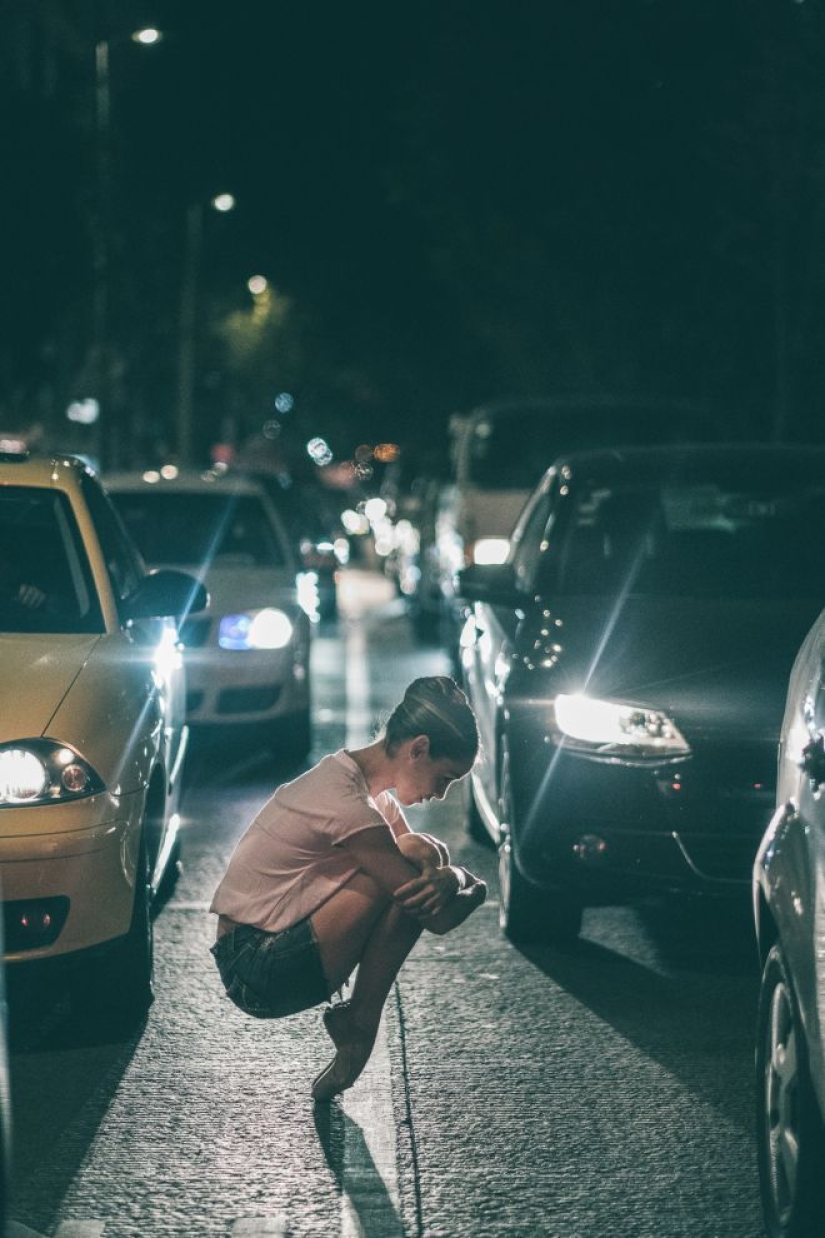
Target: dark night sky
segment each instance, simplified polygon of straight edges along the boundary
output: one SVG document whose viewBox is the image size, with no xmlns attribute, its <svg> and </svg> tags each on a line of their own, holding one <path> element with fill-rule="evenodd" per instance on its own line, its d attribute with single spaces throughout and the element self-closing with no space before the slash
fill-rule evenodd
<svg viewBox="0 0 825 1238">
<path fill-rule="evenodd" d="M 201 276 L 204 300 L 222 296 L 253 272 L 262 272 L 291 300 L 299 343 L 288 375 L 306 407 L 344 425 L 343 438 L 434 431 L 452 411 L 491 397 L 575 388 L 647 390 L 721 403 L 761 431 L 771 429 L 777 401 L 785 401 L 789 424 L 810 425 L 825 382 L 821 362 L 823 135 L 822 19 L 819 0 L 530 0 L 449 0 L 361 4 L 133 0 L 108 6 L 113 32 L 152 21 L 165 31 L 163 44 L 138 50 L 112 38 L 112 98 L 120 256 L 124 271 L 120 333 L 135 331 L 127 306 L 139 321 L 172 322 L 185 204 L 231 188 L 239 204 L 231 218 L 206 217 Z M 78 299 L 54 197 L 90 155 L 88 141 L 70 132 L 68 146 L 54 140 L 40 204 L 23 156 L 21 216 L 36 223 L 39 260 L 68 267 L 52 312 L 71 316 Z M 21 299 L 9 327 L 43 312 L 26 288 L 20 265 Z M 36 138 L 55 133 L 46 117 Z"/>
</svg>

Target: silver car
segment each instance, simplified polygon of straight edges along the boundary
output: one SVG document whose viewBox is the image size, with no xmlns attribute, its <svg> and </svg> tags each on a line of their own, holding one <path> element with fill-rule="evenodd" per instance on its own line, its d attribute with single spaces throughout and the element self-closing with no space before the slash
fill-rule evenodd
<svg viewBox="0 0 825 1238">
<path fill-rule="evenodd" d="M 754 867 L 754 907 L 757 936 L 763 969 L 758 1011 L 756 1129 L 760 1182 L 766 1230 L 772 1238 L 797 1238 L 822 1234 L 825 1223 L 825 880 L 825 610 L 807 635 L 793 666 L 780 741 L 776 808 L 761 844 Z"/>
<path fill-rule="evenodd" d="M 310 622 L 297 588 L 297 567 L 284 525 L 260 483 L 237 475 L 182 473 L 172 470 L 109 474 L 105 485 L 144 558 L 151 566 L 184 568 L 202 582 L 209 594 L 208 610 L 186 622 L 181 629 L 187 684 L 187 723 L 202 738 L 210 736 L 223 742 L 229 729 L 298 758 L 304 756 L 311 744 L 310 657 Z"/>
</svg>

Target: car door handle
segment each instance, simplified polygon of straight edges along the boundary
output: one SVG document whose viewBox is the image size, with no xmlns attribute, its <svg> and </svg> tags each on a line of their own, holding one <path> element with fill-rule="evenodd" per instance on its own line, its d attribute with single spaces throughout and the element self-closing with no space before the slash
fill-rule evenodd
<svg viewBox="0 0 825 1238">
<path fill-rule="evenodd" d="M 803 748 L 800 766 L 810 779 L 813 789 L 817 789 L 825 783 L 825 737 L 819 734 Z"/>
</svg>

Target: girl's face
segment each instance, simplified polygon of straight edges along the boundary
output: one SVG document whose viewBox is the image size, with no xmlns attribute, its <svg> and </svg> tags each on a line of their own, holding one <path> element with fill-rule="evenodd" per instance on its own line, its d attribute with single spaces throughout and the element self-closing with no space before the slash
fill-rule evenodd
<svg viewBox="0 0 825 1238">
<path fill-rule="evenodd" d="M 401 803 L 406 806 L 434 799 L 442 800 L 453 783 L 467 775 L 472 767 L 472 761 L 464 761 L 449 757 L 431 758 L 429 750 L 429 739 L 425 736 L 419 736 L 402 747 L 399 757 L 399 771 L 395 786 L 396 792 Z"/>
</svg>

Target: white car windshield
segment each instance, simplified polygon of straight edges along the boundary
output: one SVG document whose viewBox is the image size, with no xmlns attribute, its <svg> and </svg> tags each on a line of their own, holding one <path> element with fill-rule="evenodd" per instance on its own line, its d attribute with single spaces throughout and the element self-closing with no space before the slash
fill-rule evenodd
<svg viewBox="0 0 825 1238">
<path fill-rule="evenodd" d="M 18 633 L 98 633 L 104 630 L 99 600 L 86 554 L 69 501 L 64 494 L 34 487 L 8 486 L 0 489 L 0 631 Z"/>
<path fill-rule="evenodd" d="M 278 568 L 286 566 L 286 553 L 263 504 L 256 495 L 157 491 L 148 489 L 140 492 L 111 491 L 111 497 L 146 561 L 151 564 L 172 564 L 192 566 L 233 565 Z"/>
</svg>

